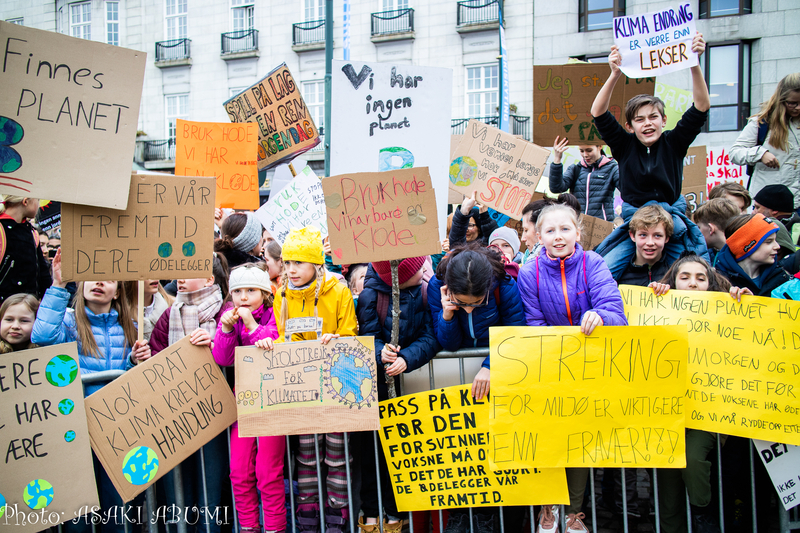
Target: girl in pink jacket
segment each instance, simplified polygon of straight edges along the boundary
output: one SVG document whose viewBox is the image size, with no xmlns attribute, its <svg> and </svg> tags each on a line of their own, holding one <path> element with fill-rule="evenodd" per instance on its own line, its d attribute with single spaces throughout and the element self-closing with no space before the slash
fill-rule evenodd
<svg viewBox="0 0 800 533">
<path fill-rule="evenodd" d="M 285 436 L 264 437 L 252 438 L 238 437 L 238 423 L 233 424 L 231 434 L 230 475 L 242 532 L 260 532 L 258 490 L 261 494 L 264 516 L 264 529 L 267 533 L 286 531 L 285 499 L 283 473 L 285 450 Z M 228 366 L 234 365 L 235 347 L 254 345 L 256 341 L 267 338 L 277 339 L 278 333 L 272 308 L 272 297 L 269 274 L 251 262 L 231 271 L 229 288 L 232 304 L 223 310 L 213 347 L 213 355 L 218 364 Z"/>
</svg>

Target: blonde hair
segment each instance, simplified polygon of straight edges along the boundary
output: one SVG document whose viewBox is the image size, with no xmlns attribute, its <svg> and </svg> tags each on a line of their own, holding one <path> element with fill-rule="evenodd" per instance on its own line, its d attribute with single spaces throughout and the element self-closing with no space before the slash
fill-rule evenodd
<svg viewBox="0 0 800 533">
<path fill-rule="evenodd" d="M 279 330 L 285 330 L 285 326 L 288 320 L 288 303 L 286 297 L 289 281 L 287 269 L 284 269 L 281 278 L 280 290 L 282 299 L 278 326 Z M 318 308 L 317 308 L 320 292 L 325 279 L 325 270 L 324 265 L 315 265 L 316 273 L 316 283 L 314 305 L 314 318 L 318 318 Z"/>
<path fill-rule="evenodd" d="M 86 312 L 86 304 L 84 294 L 85 282 L 79 282 L 75 296 L 75 314 L 76 332 L 83 354 L 100 359 L 99 349 Z M 137 339 L 137 333 L 133 323 L 133 318 L 130 311 L 131 307 L 123 287 L 117 282 L 117 297 L 111 301 L 111 308 L 118 312 L 118 321 L 123 330 L 125 339 L 125 348 L 132 347 Z"/>
<path fill-rule="evenodd" d="M 763 103 L 759 112 L 751 118 L 757 118 L 757 124 L 765 123 L 768 124 L 769 132 L 769 144 L 774 147 L 788 152 L 788 132 L 790 119 L 787 119 L 787 112 L 781 108 L 792 92 L 800 92 L 800 72 L 796 72 L 786 76 L 778 83 L 775 91 L 767 102 Z"/>
<path fill-rule="evenodd" d="M 20 293 L 11 296 L 4 300 L 4 301 L 0 307 L 0 321 L 2 321 L 9 308 L 15 305 L 22 304 L 26 306 L 33 314 L 35 319 L 39 305 L 39 300 L 31 294 L 24 294 Z M 0 353 L 9 353 L 14 350 L 10 343 L 4 339 L 0 339 Z M 28 345 L 25 349 L 36 347 L 36 345 L 31 342 L 29 337 L 28 341 Z"/>
<path fill-rule="evenodd" d="M 561 212 L 566 213 L 575 226 L 576 230 L 580 233 L 582 230 L 578 215 L 573 208 L 565 204 L 552 204 L 543 208 L 540 212 L 536 221 L 535 228 L 537 233 L 540 232 L 545 216 L 551 213 Z"/>
<path fill-rule="evenodd" d="M 2 203 L 0 203 L 0 214 L 4 213 L 8 207 L 10 207 L 21 204 L 27 197 L 18 196 L 12 195 L 5 195 L 3 198 Z"/>
<path fill-rule="evenodd" d="M 650 229 L 655 227 L 659 224 L 663 224 L 667 238 L 672 236 L 674 229 L 674 223 L 671 215 L 665 209 L 660 206 L 655 204 L 651 204 L 640 208 L 635 212 L 629 223 L 629 231 L 634 233 L 641 229 Z"/>
</svg>

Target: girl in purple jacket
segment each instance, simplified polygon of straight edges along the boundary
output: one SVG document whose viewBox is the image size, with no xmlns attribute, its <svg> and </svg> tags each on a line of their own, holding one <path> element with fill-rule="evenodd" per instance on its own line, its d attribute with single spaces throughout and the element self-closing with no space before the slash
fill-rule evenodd
<svg viewBox="0 0 800 533">
<path fill-rule="evenodd" d="M 576 211 L 566 205 L 556 204 L 544 208 L 538 218 L 536 225 L 537 236 L 545 250 L 522 267 L 518 279 L 527 326 L 559 326 L 580 325 L 582 334 L 589 335 L 599 325 L 627 325 L 620 293 L 604 260 L 597 253 L 584 251 L 578 242 L 580 238 L 580 227 Z M 570 499 L 567 524 L 568 531 L 588 531 L 581 519 L 585 516 L 580 512 L 589 473 L 589 468 L 567 468 L 567 477 Z M 557 532 L 558 516 L 558 506 L 544 506 L 539 517 L 539 532 Z"/>
<path fill-rule="evenodd" d="M 246 438 L 238 436 L 238 422 L 231 427 L 230 477 L 242 532 L 260 532 L 258 490 L 261 494 L 264 513 L 264 531 L 269 532 L 283 532 L 286 527 L 286 517 L 283 472 L 285 449 L 285 436 L 259 437 L 257 446 L 255 438 Z M 224 309 L 213 345 L 213 355 L 218 365 L 233 366 L 236 346 L 253 346 L 256 341 L 266 338 L 277 339 L 278 333 L 272 308 L 273 300 L 269 275 L 255 264 L 245 264 L 231 271 L 229 287 L 232 304 Z"/>
</svg>

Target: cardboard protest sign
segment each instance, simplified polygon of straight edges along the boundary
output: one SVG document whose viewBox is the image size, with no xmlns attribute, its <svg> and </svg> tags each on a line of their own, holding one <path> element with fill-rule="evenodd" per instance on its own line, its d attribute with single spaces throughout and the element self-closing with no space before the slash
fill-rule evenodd
<svg viewBox="0 0 800 533">
<path fill-rule="evenodd" d="M 753 444 L 757 450 L 772 481 L 785 510 L 789 510 L 800 504 L 800 465 L 800 447 L 754 439 Z"/>
<path fill-rule="evenodd" d="M 124 501 L 131 500 L 229 426 L 236 420 L 235 400 L 222 372 L 215 362 L 209 348 L 191 345 L 188 335 L 150 359 L 138 365 L 85 400 L 92 448 Z"/>
<path fill-rule="evenodd" d="M 319 132 L 303 99 L 302 95 L 287 66 L 283 63 L 273 70 L 264 78 L 241 93 L 226 101 L 223 105 L 232 123 L 256 123 L 258 127 L 257 166 L 259 171 L 271 168 L 313 148 L 320 143 Z"/>
<path fill-rule="evenodd" d="M 707 187 L 709 192 L 717 185 L 732 181 L 740 184 L 746 187 L 749 177 L 746 173 L 746 166 L 742 166 L 733 164 L 729 154 L 725 147 L 719 146 L 709 146 L 707 149 Z"/>
<path fill-rule="evenodd" d="M 377 401 L 377 379 L 373 337 L 341 337 L 323 345 L 317 340 L 276 344 L 271 352 L 252 347 L 236 347 L 236 401 L 238 409 L 239 436 L 245 437 L 376 430 L 380 426 Z"/>
<path fill-rule="evenodd" d="M 682 3 L 675 7 L 670 7 L 659 11 L 613 18 L 614 43 L 619 47 L 622 61 L 620 68 L 624 74 L 631 78 L 640 78 L 664 75 L 698 65 L 698 55 L 692 51 L 692 41 L 696 33 L 694 16 L 690 3 Z"/>
<path fill-rule="evenodd" d="M 302 228 L 309 225 L 313 225 L 319 229 L 324 239 L 328 233 L 328 228 L 322 184 L 311 168 L 307 165 L 301 172 L 280 191 L 271 193 L 269 201 L 260 207 L 255 213 L 260 222 L 281 245 L 292 228 Z"/>
<path fill-rule="evenodd" d="M 332 253 L 332 259 L 335 264 L 346 264 L 408 258 L 439 253 L 442 248 L 438 240 L 436 200 L 427 167 L 371 173 L 347 174 L 322 179 Z"/>
<path fill-rule="evenodd" d="M 664 130 L 670 130 L 674 128 L 685 112 L 693 103 L 693 95 L 691 91 L 682 89 L 661 83 L 660 81 L 656 81 L 654 91 L 654 95 L 658 97 L 663 101 L 667 120 L 663 127 Z"/>
<path fill-rule="evenodd" d="M 800 366 L 795 360 L 795 354 L 800 348 L 800 330 L 798 326 L 800 302 L 744 295 L 740 304 L 725 293 L 670 290 L 665 296 L 656 297 L 651 289 L 640 287 L 620 286 L 629 323 L 633 325 L 657 325 L 680 324 L 689 331 L 688 381 L 685 396 L 686 427 L 731 435 L 798 445 L 800 441 L 800 400 L 796 395 L 800 389 Z"/>
<path fill-rule="evenodd" d="M 534 66 L 533 120 L 533 140 L 537 145 L 551 147 L 557 136 L 569 138 L 572 145 L 604 145 L 603 141 L 593 122 L 591 107 L 597 94 L 610 75 L 609 63 L 579 63 L 564 65 L 548 65 Z M 624 126 L 624 109 L 628 100 L 638 94 L 654 94 L 655 78 L 634 79 L 624 78 L 617 81 L 610 103 L 609 110 Z"/>
<path fill-rule="evenodd" d="M 614 228 L 613 222 L 590 216 L 585 214 L 581 216 L 581 223 L 582 229 L 580 242 L 584 250 L 592 250 L 606 238 L 610 235 Z"/>
<path fill-rule="evenodd" d="M 577 326 L 555 327 L 499 327 L 490 329 L 490 351 L 493 362 L 492 373 L 490 464 L 494 469 L 536 467 L 652 467 L 685 468 L 684 396 L 686 389 L 687 332 L 681 327 L 597 327 L 590 336 L 583 335 Z"/>
<path fill-rule="evenodd" d="M 61 223 L 61 203 L 54 201 L 47 201 L 40 208 L 36 216 L 36 221 L 39 226 L 39 228 L 46 232 L 49 232 L 60 227 Z"/>
<path fill-rule="evenodd" d="M 570 502 L 564 468 L 546 469 L 529 468 L 491 471 L 487 461 L 492 436 L 489 431 L 490 408 L 488 400 L 477 401 L 471 396 L 469 384 L 409 395 L 380 403 L 381 428 L 379 432 L 384 453 L 386 457 L 398 510 L 409 511 L 472 507 L 556 504 Z"/>
<path fill-rule="evenodd" d="M 332 100 L 336 103 L 332 108 L 333 140 L 330 155 L 330 175 L 367 172 L 378 172 L 419 167 L 429 167 L 436 199 L 440 242 L 445 236 L 448 195 L 447 171 L 450 161 L 452 78 L 452 69 L 427 67 L 387 62 L 370 62 L 334 61 L 332 73 Z"/>
<path fill-rule="evenodd" d="M 0 531 L 39 531 L 83 515 L 99 505 L 87 425 L 76 343 L 70 343 L 3 354 L 0 358 L 0 439 L 5 458 L 0 464 Z"/>
<path fill-rule="evenodd" d="M 0 72 L 0 127 L 4 139 L 0 144 L 0 193 L 25 196 L 120 209 L 126 204 L 146 61 L 146 53 L 0 21 L 0 40 L 5 48 L 3 66 Z M 102 188 L 96 185 L 102 179 Z"/>
<path fill-rule="evenodd" d="M 549 155 L 549 151 L 472 118 L 468 123 L 466 132 L 454 153 L 449 172 L 450 188 L 470 197 L 474 190 L 479 203 L 517 220 L 521 218 L 522 209 L 527 205 L 543 173 Z"/>
<path fill-rule="evenodd" d="M 212 277 L 213 253 L 214 178 L 174 176 L 167 174 L 135 174 L 130 177 L 129 187 L 130 193 L 127 209 L 122 211 L 71 204 L 62 204 L 62 275 L 64 280 L 79 281 L 110 279 L 121 281 L 126 280 L 194 278 Z"/>
<path fill-rule="evenodd" d="M 683 175 L 682 192 L 692 213 L 707 199 L 707 172 L 706 161 L 707 159 L 705 146 L 690 147 L 684 160 Z"/>
<path fill-rule="evenodd" d="M 216 207 L 250 210 L 256 210 L 260 205 L 257 163 L 256 159 L 258 138 L 257 125 L 253 123 L 234 124 L 226 123 L 194 122 L 177 119 L 175 174 L 183 176 L 210 176 L 216 178 Z"/>
</svg>

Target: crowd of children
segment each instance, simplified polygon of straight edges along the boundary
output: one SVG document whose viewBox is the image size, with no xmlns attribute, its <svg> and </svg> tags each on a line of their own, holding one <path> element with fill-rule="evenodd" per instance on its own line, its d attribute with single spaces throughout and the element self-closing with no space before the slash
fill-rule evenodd
<svg viewBox="0 0 800 533">
<path fill-rule="evenodd" d="M 318 339 L 324 344 L 340 336 L 374 336 L 380 400 L 388 399 L 386 379 L 423 367 L 440 351 L 489 346 L 489 331 L 494 326 L 578 326 L 587 336 L 597 327 L 627 325 L 618 284 L 649 286 L 659 295 L 671 290 L 725 291 L 738 300 L 747 295 L 782 297 L 780 287 L 799 275 L 800 256 L 790 232 L 800 218 L 800 178 L 786 170 L 771 178 L 770 169 L 788 169 L 787 155 L 797 151 L 800 120 L 800 74 L 788 75 L 733 147 L 732 158 L 755 166 L 751 189 L 730 182 L 711 190 L 710 199 L 689 217 L 681 191 L 683 158 L 708 117 L 709 95 L 700 67 L 692 67 L 694 104 L 671 131 L 662 131 L 666 120 L 663 102 L 652 96 L 637 96 L 627 103 L 623 128 L 608 110 L 611 93 L 620 76 L 620 52 L 613 46 L 609 61 L 612 71 L 592 106 L 595 123 L 611 153 L 594 146 L 580 146 L 582 161 L 564 170 L 560 160 L 569 140 L 556 138 L 549 189 L 562 195 L 531 202 L 522 212 L 521 231 L 498 225 L 472 195 L 456 208 L 440 256 L 404 258 L 399 264 L 399 337 L 393 343 L 392 282 L 389 261 L 350 265 L 342 276 L 325 267 L 328 245 L 313 226 L 292 230 L 281 245 L 271 237 L 252 213 L 218 213 L 212 277 L 145 282 L 144 302 L 139 302 L 135 282 L 84 281 L 71 288 L 61 277 L 61 250 L 52 255 L 30 223 L 39 208 L 37 199 L 9 196 L 3 201 L 0 275 L 0 353 L 77 340 L 82 373 L 129 369 L 188 335 L 193 345 L 209 346 L 218 365 L 232 366 L 237 345 L 273 350 L 277 343 Z M 296 448 L 297 532 L 349 532 L 352 519 L 363 532 L 400 532 L 404 521 L 395 502 L 383 453 L 371 433 L 350 435 L 353 446 L 365 451 L 357 457 L 348 453 L 347 433 L 302 435 L 287 442 Z M 236 424 L 183 463 L 182 483 L 185 503 L 211 507 L 223 505 L 228 474 L 241 531 L 286 532 L 286 452 L 286 437 L 240 438 Z M 685 486 L 696 531 L 720 531 L 712 511 L 711 454 L 717 436 L 702 431 L 686 430 L 687 468 L 659 471 L 660 527 L 667 533 L 686 531 Z M 555 533 L 564 521 L 569 533 L 588 531 L 585 515 L 588 468 L 569 468 L 567 472 L 569 503 L 562 518 L 556 505 L 541 507 L 536 522 L 539 533 Z M 614 189 L 621 191 L 623 223 L 593 252 L 580 246 L 581 214 L 614 220 Z M 445 533 L 496 531 L 497 508 L 450 511 Z M 101 505 L 105 510 L 122 503 L 99 462 L 95 461 Z M 472 380 L 471 394 L 480 400 L 491 392 L 491 361 L 488 355 Z M 349 516 L 348 466 L 360 461 L 356 516 Z M 298 332 L 293 325 L 306 316 L 318 319 L 315 331 Z M 157 485 L 170 500 L 176 479 L 168 475 Z M 698 33 L 691 48 L 701 54 L 706 44 Z M 98 390 L 106 383 L 86 383 L 86 396 Z M 136 324 L 137 306 L 144 306 L 144 323 Z M 83 531 L 92 526 L 86 521 L 67 527 Z M 611 487 L 618 472 L 605 469 Z M 766 139 L 757 139 L 762 124 L 767 130 Z M 137 341 L 137 328 L 143 328 L 145 341 Z"/>
</svg>

